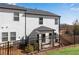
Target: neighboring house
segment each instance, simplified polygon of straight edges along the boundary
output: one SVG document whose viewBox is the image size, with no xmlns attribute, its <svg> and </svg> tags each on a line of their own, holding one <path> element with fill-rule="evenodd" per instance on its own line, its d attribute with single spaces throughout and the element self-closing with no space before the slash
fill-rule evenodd
<svg viewBox="0 0 79 59">
<path fill-rule="evenodd" d="M 50 12 L 41 10 L 27 8 L 16 6 L 17 5 L 3 4 L 1 2 L 0 7 L 0 42 L 11 41 L 24 39 L 23 38 L 25 39 L 25 36 L 30 38 L 29 39 L 30 41 L 33 37 L 34 40 L 35 38 L 38 39 L 39 43 L 39 49 L 43 48 L 41 46 L 47 47 L 52 46 L 53 42 L 55 42 L 55 40 L 54 36 L 57 34 L 59 37 L 59 28 L 60 20 L 60 16 Z M 50 36 L 52 37 L 54 38 L 50 38 Z M 59 38 L 58 39 L 59 41 Z"/>
</svg>

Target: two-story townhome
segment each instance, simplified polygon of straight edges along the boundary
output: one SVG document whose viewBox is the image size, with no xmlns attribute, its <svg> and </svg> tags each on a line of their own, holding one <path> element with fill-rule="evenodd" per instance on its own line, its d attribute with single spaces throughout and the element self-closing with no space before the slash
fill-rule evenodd
<svg viewBox="0 0 79 59">
<path fill-rule="evenodd" d="M 59 41 L 59 28 L 60 20 L 60 16 L 50 12 L 41 10 L 35 9 L 26 8 L 14 5 L 0 3 L 0 42 L 11 41 L 25 39 L 28 37 L 29 41 L 37 39 L 39 43 L 39 49 L 44 48 L 51 46 L 52 48 L 52 44 L 56 42 L 54 41 Z M 56 36 L 56 34 L 58 38 L 57 39 L 55 38 Z"/>
</svg>

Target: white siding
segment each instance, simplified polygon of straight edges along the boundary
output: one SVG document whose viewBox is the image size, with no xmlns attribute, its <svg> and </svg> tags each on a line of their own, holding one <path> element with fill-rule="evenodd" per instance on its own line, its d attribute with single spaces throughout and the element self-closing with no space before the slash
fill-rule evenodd
<svg viewBox="0 0 79 59">
<path fill-rule="evenodd" d="M 27 15 L 26 21 L 26 25 L 27 31 L 26 29 L 27 36 L 35 29 L 41 26 L 45 26 L 56 30 L 55 33 L 56 31 L 59 35 L 59 25 L 55 25 L 55 18 L 51 17 L 44 17 L 43 20 L 43 25 L 40 25 L 39 22 L 39 17 L 40 17 L 42 16 L 38 16 L 34 15 L 36 16 L 31 15 Z"/>
<path fill-rule="evenodd" d="M 14 15 L 12 11 L 12 13 L 10 12 L 11 13 L 7 12 L 0 12 L 0 43 L 2 40 L 1 41 L 2 37 L 1 33 L 4 32 L 8 32 L 10 36 L 10 33 L 11 32 L 16 32 L 16 37 L 17 41 L 18 39 L 22 38 L 25 34 L 25 16 L 24 18 L 22 13 L 20 13 L 20 14 L 19 18 L 20 16 L 19 20 L 20 19 L 19 21 L 15 21 L 13 20 L 14 18 L 13 19 Z M 58 26 L 59 28 L 59 25 L 55 25 L 55 18 L 51 17 L 45 17 L 44 15 L 43 21 L 43 25 L 39 25 L 39 17 L 43 17 L 42 16 L 32 15 L 26 15 L 26 32 L 27 36 L 35 29 L 41 26 L 45 26 L 56 30 L 57 33 L 59 33 L 58 29 L 59 30 Z M 10 39 L 10 38 L 9 36 L 9 41 Z M 3 29 L 1 28 L 4 27 Z M 7 27 L 9 28 L 6 28 Z M 20 38 L 19 38 L 19 37 L 20 37 Z"/>
<path fill-rule="evenodd" d="M 0 39 L 2 39 L 2 37 L 1 34 L 2 32 L 8 32 L 10 36 L 10 32 L 16 32 L 16 35 L 17 37 L 16 38 L 18 41 L 19 37 L 21 37 L 24 36 L 24 26 L 26 25 L 24 23 L 25 20 L 24 20 L 24 17 L 22 17 L 23 14 L 20 13 L 20 16 L 19 17 L 20 17 L 20 20 L 19 21 L 14 21 L 14 18 L 13 18 L 14 17 L 14 14 L 13 13 L 0 12 Z M 2 29 L 1 27 L 5 27 Z M 7 29 L 6 27 L 8 27 Z M 9 38 L 9 40 L 11 39 Z M 0 41 L 1 41 L 1 40 Z"/>
</svg>

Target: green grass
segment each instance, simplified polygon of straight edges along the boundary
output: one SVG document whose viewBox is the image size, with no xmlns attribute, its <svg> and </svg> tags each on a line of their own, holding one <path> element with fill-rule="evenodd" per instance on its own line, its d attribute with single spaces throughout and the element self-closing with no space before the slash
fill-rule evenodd
<svg viewBox="0 0 79 59">
<path fill-rule="evenodd" d="M 47 54 L 50 55 L 79 55 L 79 46 L 75 46 L 77 47 L 68 47 L 55 50 L 53 50 L 47 51 Z"/>
</svg>

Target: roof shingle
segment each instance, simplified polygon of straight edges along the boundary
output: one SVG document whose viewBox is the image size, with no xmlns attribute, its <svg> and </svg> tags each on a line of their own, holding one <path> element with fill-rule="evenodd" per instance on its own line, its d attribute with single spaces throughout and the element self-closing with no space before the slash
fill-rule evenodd
<svg viewBox="0 0 79 59">
<path fill-rule="evenodd" d="M 61 17 L 60 16 L 53 13 L 52 12 L 44 11 L 45 10 L 31 9 L 31 8 L 25 8 L 25 7 L 21 7 L 16 5 L 11 5 L 6 3 L 0 3 L 0 8 L 16 9 L 16 10 L 23 10 L 26 11 L 26 13 L 29 13 L 29 14 L 47 15 L 47 16 L 57 16 L 57 17 Z M 26 11 L 27 10 L 27 11 Z"/>
</svg>

